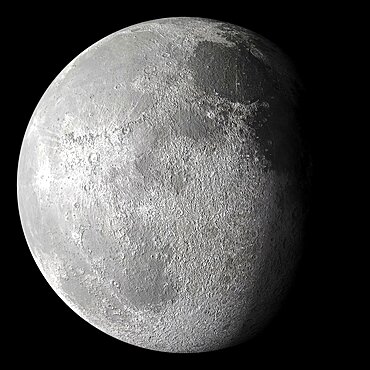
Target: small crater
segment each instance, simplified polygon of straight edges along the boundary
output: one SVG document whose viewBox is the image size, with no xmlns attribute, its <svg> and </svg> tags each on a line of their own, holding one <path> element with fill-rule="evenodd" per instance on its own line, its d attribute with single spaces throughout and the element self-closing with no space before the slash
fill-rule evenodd
<svg viewBox="0 0 370 370">
<path fill-rule="evenodd" d="M 262 52 L 254 47 L 251 47 L 250 49 L 250 53 L 256 58 L 263 61 L 264 56 Z"/>
<path fill-rule="evenodd" d="M 114 88 L 115 90 L 119 90 L 124 86 L 120 83 L 119 83 L 115 85 Z"/>
<path fill-rule="evenodd" d="M 156 66 L 148 66 L 144 68 L 144 73 L 147 74 L 155 74 L 157 70 Z"/>
<path fill-rule="evenodd" d="M 111 283 L 115 288 L 119 289 L 120 287 L 120 283 L 115 280 L 112 280 Z"/>
<path fill-rule="evenodd" d="M 83 185 L 83 190 L 87 192 L 91 191 L 93 187 L 91 183 L 88 183 Z"/>
<path fill-rule="evenodd" d="M 229 284 L 231 281 L 231 277 L 228 275 L 224 275 L 222 278 L 222 282 L 226 284 Z"/>
<path fill-rule="evenodd" d="M 122 135 L 127 136 L 130 132 L 131 131 L 129 127 L 130 126 L 124 126 L 121 131 L 122 133 Z"/>
<path fill-rule="evenodd" d="M 91 164 L 93 165 L 98 163 L 100 159 L 100 157 L 98 153 L 94 152 L 90 154 L 88 159 L 90 163 Z"/>
</svg>

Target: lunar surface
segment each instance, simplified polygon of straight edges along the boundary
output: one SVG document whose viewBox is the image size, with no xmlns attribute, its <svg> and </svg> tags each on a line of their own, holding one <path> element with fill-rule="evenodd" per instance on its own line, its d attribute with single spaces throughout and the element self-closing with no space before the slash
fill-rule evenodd
<svg viewBox="0 0 370 370">
<path fill-rule="evenodd" d="M 245 341 L 260 331 L 277 311 L 289 287 L 301 251 L 303 226 L 305 217 L 301 134 L 297 118 L 297 77 L 290 62 L 277 47 L 259 35 L 234 25 L 199 18 L 170 18 L 145 22 L 119 31 L 101 40 L 80 54 L 59 74 L 46 91 L 35 110 L 24 137 L 18 167 L 18 203 L 23 229 L 32 254 L 46 280 L 67 305 L 88 322 L 104 332 L 127 343 L 153 350 L 172 352 L 200 352 L 220 349 Z"/>
</svg>

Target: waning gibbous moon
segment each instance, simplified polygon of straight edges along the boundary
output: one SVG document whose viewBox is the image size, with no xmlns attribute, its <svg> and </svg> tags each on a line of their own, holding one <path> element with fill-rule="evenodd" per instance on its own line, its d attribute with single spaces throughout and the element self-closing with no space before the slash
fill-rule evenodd
<svg viewBox="0 0 370 370">
<path fill-rule="evenodd" d="M 18 202 L 23 229 L 31 252 L 44 277 L 64 302 L 85 320 L 104 332 L 122 341 L 149 349 L 170 352 L 198 352 L 216 350 L 245 341 L 260 331 L 277 311 L 289 287 L 301 250 L 305 209 L 304 204 L 305 185 L 304 150 L 297 117 L 299 81 L 290 61 L 275 45 L 253 32 L 227 23 L 199 18 L 168 18 L 141 23 L 116 32 L 93 45 L 76 57 L 53 81 L 36 107 L 24 137 L 18 165 Z"/>
</svg>

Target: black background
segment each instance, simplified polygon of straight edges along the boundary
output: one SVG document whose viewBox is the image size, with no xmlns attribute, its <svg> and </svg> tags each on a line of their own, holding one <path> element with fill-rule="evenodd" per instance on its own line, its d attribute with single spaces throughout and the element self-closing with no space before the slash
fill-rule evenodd
<svg viewBox="0 0 370 370">
<path fill-rule="evenodd" d="M 333 164 L 334 154 L 327 144 L 333 140 L 333 116 L 330 110 L 334 103 L 331 99 L 335 72 L 336 49 L 331 21 L 337 17 L 336 8 L 325 9 L 321 6 L 299 2 L 295 5 L 270 4 L 263 2 L 253 5 L 246 2 L 224 2 L 208 4 L 149 4 L 141 2 L 136 4 L 122 3 L 118 6 L 103 2 L 91 2 L 82 6 L 70 3 L 24 8 L 5 12 L 3 17 L 10 20 L 6 27 L 6 61 L 11 81 L 7 110 L 11 112 L 11 170 L 12 200 L 11 209 L 13 213 L 11 246 L 14 257 L 9 263 L 12 267 L 14 279 L 10 284 L 13 288 L 7 307 L 12 334 L 8 341 L 9 349 L 16 348 L 31 364 L 58 365 L 62 363 L 73 367 L 77 364 L 110 366 L 113 362 L 120 366 L 139 366 L 147 362 L 151 366 L 171 365 L 210 366 L 222 365 L 243 367 L 283 364 L 301 368 L 303 364 L 328 364 L 344 355 L 337 348 L 337 343 L 343 340 L 343 321 L 336 309 L 341 304 L 334 299 L 337 287 L 344 282 L 335 273 L 335 253 L 339 253 L 337 224 L 328 222 L 333 213 L 334 196 L 331 178 L 336 170 Z M 22 232 L 16 205 L 16 167 L 23 135 L 32 113 L 45 90 L 60 71 L 78 54 L 95 42 L 115 31 L 142 21 L 173 16 L 191 16 L 211 18 L 239 25 L 259 33 L 277 44 L 294 62 L 305 86 L 304 129 L 312 154 L 314 171 L 310 217 L 304 255 L 292 290 L 281 312 L 262 333 L 245 344 L 215 352 L 199 354 L 168 354 L 145 350 L 121 342 L 97 330 L 79 317 L 61 301 L 43 278 L 32 258 Z"/>
</svg>

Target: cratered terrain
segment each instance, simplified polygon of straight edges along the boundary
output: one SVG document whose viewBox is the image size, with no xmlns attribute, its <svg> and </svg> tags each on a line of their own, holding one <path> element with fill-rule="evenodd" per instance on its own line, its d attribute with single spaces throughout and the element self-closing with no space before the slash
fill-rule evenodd
<svg viewBox="0 0 370 370">
<path fill-rule="evenodd" d="M 35 261 L 48 282 L 65 303 L 88 322 L 108 334 L 125 342 L 149 349 L 170 352 L 198 352 L 215 350 L 240 343 L 258 333 L 277 311 L 290 285 L 301 251 L 304 220 L 304 154 L 297 116 L 299 82 L 291 63 L 275 45 L 255 33 L 227 23 L 197 18 L 168 18 L 142 23 L 119 31 L 94 44 L 75 58 L 53 81 L 36 107 L 24 137 L 18 167 L 18 203 L 24 233 Z"/>
</svg>

